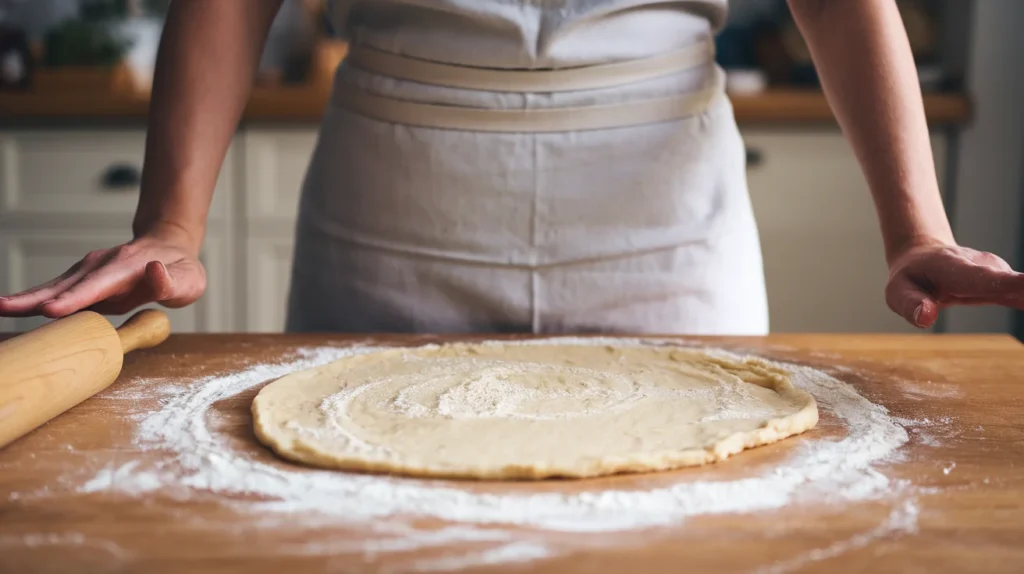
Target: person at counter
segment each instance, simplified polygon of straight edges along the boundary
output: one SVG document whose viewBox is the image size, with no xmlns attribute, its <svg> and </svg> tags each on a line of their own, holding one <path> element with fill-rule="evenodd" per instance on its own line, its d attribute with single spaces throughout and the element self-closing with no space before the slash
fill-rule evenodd
<svg viewBox="0 0 1024 574">
<path fill-rule="evenodd" d="M 524 3 L 489 0 L 390 1 L 336 0 L 329 9 L 333 24 L 350 39 L 350 55 L 341 67 L 303 186 L 286 327 L 292 331 L 385 332 L 607 332 L 763 335 L 768 329 L 768 312 L 758 234 L 747 191 L 743 146 L 712 48 L 712 37 L 726 20 L 726 0 L 547 0 Z M 0 301 L 0 316 L 64 316 L 82 309 L 118 314 L 154 301 L 173 308 L 191 304 L 205 292 L 205 271 L 198 257 L 216 179 L 249 95 L 263 44 L 282 0 L 177 0 L 170 5 L 155 73 L 141 193 L 130 242 L 88 254 L 58 278 Z M 1024 306 L 1024 278 L 998 256 L 957 245 L 942 205 L 914 62 L 896 5 L 890 0 L 790 0 L 789 5 L 812 53 L 826 96 L 862 167 L 876 205 L 890 274 L 884 293 L 890 308 L 918 328 L 930 327 L 944 306 L 980 304 Z"/>
</svg>

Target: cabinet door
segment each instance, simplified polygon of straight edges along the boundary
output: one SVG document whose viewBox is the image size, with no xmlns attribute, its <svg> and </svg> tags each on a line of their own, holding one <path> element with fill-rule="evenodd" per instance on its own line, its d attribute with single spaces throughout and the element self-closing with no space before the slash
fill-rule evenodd
<svg viewBox="0 0 1024 574">
<path fill-rule="evenodd" d="M 250 224 L 258 224 L 264 221 L 293 221 L 296 215 L 301 187 L 317 140 L 317 131 L 313 128 L 248 128 L 244 134 L 245 211 Z"/>
<path fill-rule="evenodd" d="M 252 332 L 280 332 L 284 331 L 293 253 L 293 240 L 291 236 L 281 235 L 273 238 L 251 237 L 247 243 L 248 250 L 246 278 L 249 286 L 246 309 L 246 330 Z"/>
<path fill-rule="evenodd" d="M 48 280 L 62 273 L 90 250 L 106 248 L 124 241 L 125 237 L 117 233 L 103 232 L 82 232 L 42 231 L 15 233 L 8 231 L 0 233 L 0 291 L 6 294 L 21 291 Z M 156 305 L 147 306 L 164 309 L 170 317 L 173 331 L 178 333 L 223 330 L 229 327 L 230 314 L 226 313 L 230 288 L 225 282 L 229 274 L 224 272 L 226 263 L 224 244 L 218 237 L 210 237 L 204 246 L 201 258 L 207 270 L 208 288 L 206 294 L 194 304 L 182 309 L 165 309 Z M 37 317 L 10 319 L 0 317 L 0 331 L 25 331 L 46 323 L 48 319 Z M 109 317 L 116 324 L 126 319 L 128 315 Z"/>
<path fill-rule="evenodd" d="M 748 181 L 761 237 L 771 317 L 771 329 L 775 332 L 902 332 L 916 330 L 889 310 L 884 299 L 884 289 L 888 273 L 878 221 L 867 185 L 852 150 L 837 130 L 806 131 L 766 130 L 745 130 L 744 137 L 748 149 L 761 159 L 748 168 Z M 935 137 L 936 163 L 942 180 L 944 141 Z"/>
</svg>

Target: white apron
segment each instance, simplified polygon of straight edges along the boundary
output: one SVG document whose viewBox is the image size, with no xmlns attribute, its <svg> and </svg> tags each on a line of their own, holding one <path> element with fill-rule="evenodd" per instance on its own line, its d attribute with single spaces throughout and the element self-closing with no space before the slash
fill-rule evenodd
<svg viewBox="0 0 1024 574">
<path fill-rule="evenodd" d="M 718 68 L 708 62 L 675 72 L 608 87 L 539 92 L 452 87 L 386 75 L 349 63 L 338 69 L 333 104 L 328 108 L 303 189 L 288 314 L 289 331 L 466 333 L 471 332 L 726 334 L 763 334 L 768 330 L 767 308 L 759 243 L 745 180 L 744 149 L 727 98 L 715 97 L 697 113 L 675 119 L 583 129 L 529 131 L 440 127 L 384 119 L 370 108 L 355 106 L 349 95 L 365 94 L 429 110 L 535 117 L 538 109 L 556 116 L 566 109 L 640 109 L 643 102 L 687 100 L 706 89 Z M 498 71 L 598 67 L 658 57 L 705 43 L 724 19 L 724 0 L 667 3 L 618 0 L 366 0 L 333 3 L 333 20 L 355 46 L 414 59 Z"/>
</svg>

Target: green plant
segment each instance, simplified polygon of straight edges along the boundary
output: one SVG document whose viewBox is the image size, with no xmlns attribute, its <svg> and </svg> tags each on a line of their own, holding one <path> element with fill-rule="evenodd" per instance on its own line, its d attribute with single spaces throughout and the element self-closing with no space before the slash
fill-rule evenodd
<svg viewBox="0 0 1024 574">
<path fill-rule="evenodd" d="M 91 0 L 81 4 L 80 19 L 66 20 L 46 34 L 44 64 L 49 67 L 74 66 L 98 66 L 109 67 L 118 64 L 131 47 L 131 42 L 115 34 L 110 23 L 127 16 L 128 0 Z"/>
<path fill-rule="evenodd" d="M 80 19 L 91 22 L 104 22 L 115 19 L 122 19 L 128 17 L 129 0 L 86 0 L 80 3 Z"/>
</svg>

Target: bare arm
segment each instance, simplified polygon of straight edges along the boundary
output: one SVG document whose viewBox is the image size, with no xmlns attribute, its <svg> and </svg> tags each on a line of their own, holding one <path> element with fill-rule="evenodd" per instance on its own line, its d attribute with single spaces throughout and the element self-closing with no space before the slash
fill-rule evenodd
<svg viewBox="0 0 1024 574">
<path fill-rule="evenodd" d="M 176 0 L 170 4 L 156 65 L 140 198 L 133 225 L 134 239 L 127 244 L 91 252 L 59 277 L 21 293 L 0 298 L 0 316 L 44 315 L 57 318 L 88 307 L 102 313 L 120 314 L 154 300 L 172 308 L 187 305 L 201 297 L 206 285 L 205 270 L 197 258 L 205 234 L 206 220 L 218 173 L 250 92 L 264 41 L 282 0 Z"/>
<path fill-rule="evenodd" d="M 900 16 L 894 0 L 789 0 L 793 15 L 810 48 L 826 95 L 843 131 L 852 145 L 867 178 L 877 209 L 889 262 L 908 244 L 920 242 L 953 243 L 952 233 L 942 205 L 915 64 Z"/>
<path fill-rule="evenodd" d="M 143 235 L 157 228 L 168 228 L 182 234 L 197 253 L 205 230 L 206 217 L 219 171 L 249 95 L 264 42 L 282 0 L 176 0 L 171 3 L 158 55 L 151 102 L 142 191 L 133 229 L 136 235 Z"/>
<path fill-rule="evenodd" d="M 932 326 L 941 308 L 953 305 L 1002 305 L 1024 308 L 1024 274 L 1014 272 L 1004 260 L 993 254 L 957 246 L 942 204 L 915 63 L 895 0 L 788 0 L 793 15 L 808 44 L 827 98 L 843 131 L 853 148 L 869 184 L 880 222 L 890 274 L 885 293 L 888 306 L 918 328 Z"/>
</svg>

